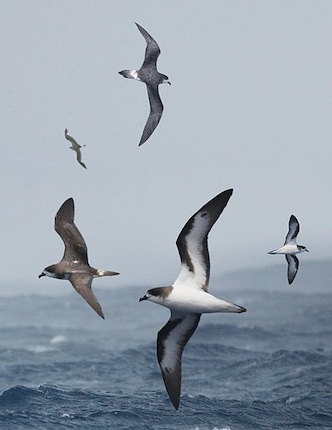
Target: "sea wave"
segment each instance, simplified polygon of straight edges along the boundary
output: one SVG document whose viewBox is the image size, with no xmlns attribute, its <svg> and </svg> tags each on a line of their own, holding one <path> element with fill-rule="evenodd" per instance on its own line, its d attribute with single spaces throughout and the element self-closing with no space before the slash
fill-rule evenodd
<svg viewBox="0 0 332 430">
<path fill-rule="evenodd" d="M 64 386 L 44 384 L 36 387 L 16 386 L 5 391 L 0 397 L 0 420 L 4 428 L 27 429 L 28 428 L 59 429 L 63 428 L 100 429 L 110 428 L 119 429 L 148 429 L 155 428 L 192 430 L 197 429 L 244 429 L 273 428 L 277 429 L 290 428 L 299 430 L 304 428 L 323 429 L 329 430 L 332 417 L 331 413 L 308 406 L 305 398 L 290 403 L 286 398 L 270 401 L 252 401 L 248 399 L 240 401 L 235 399 L 223 400 L 200 395 L 184 394 L 181 399 L 182 405 L 181 409 L 175 412 L 170 405 L 165 395 L 159 391 L 153 394 L 145 391 L 130 394 L 120 391 L 114 393 L 70 388 Z"/>
<path fill-rule="evenodd" d="M 205 316 L 183 352 L 182 367 L 182 393 L 179 411 L 175 411 L 166 392 L 156 356 L 156 333 L 167 319 L 166 312 L 161 317 L 159 308 L 151 306 L 151 313 L 140 308 L 128 317 L 128 307 L 119 308 L 109 321 L 99 319 L 74 296 L 72 306 L 75 312 L 70 312 L 64 308 L 54 310 L 50 303 L 26 298 L 3 305 L 3 324 L 0 328 L 0 429 L 90 429 L 120 429 L 211 430 L 222 429 L 240 430 L 275 429 L 279 430 L 332 429 L 332 336 L 325 311 L 320 315 L 317 310 L 323 301 L 325 309 L 331 306 L 332 300 L 325 296 L 304 296 L 298 293 L 295 307 L 288 293 L 281 295 L 272 294 L 259 296 L 252 302 L 258 310 L 239 315 Z M 24 320 L 11 317 L 17 307 L 24 309 Z M 41 308 L 46 318 L 39 317 Z"/>
</svg>

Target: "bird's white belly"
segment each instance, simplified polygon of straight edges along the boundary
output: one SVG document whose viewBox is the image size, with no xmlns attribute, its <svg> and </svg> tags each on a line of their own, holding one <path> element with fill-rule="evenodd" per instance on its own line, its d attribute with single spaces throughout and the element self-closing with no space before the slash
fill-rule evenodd
<svg viewBox="0 0 332 430">
<path fill-rule="evenodd" d="M 284 245 L 284 246 L 274 251 L 274 253 L 279 254 L 294 254 L 299 253 L 302 251 L 298 249 L 296 245 Z"/>
<path fill-rule="evenodd" d="M 225 301 L 219 299 L 210 294 L 205 292 L 202 290 L 198 290 L 191 288 L 186 288 L 182 289 L 174 289 L 170 295 L 166 298 L 163 305 L 172 310 L 180 312 L 197 313 L 230 312 L 234 305 Z"/>
</svg>

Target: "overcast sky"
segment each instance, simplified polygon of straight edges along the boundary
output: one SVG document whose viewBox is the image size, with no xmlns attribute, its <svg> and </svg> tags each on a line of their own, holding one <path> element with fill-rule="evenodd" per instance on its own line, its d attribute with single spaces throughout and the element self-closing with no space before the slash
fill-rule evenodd
<svg viewBox="0 0 332 430">
<path fill-rule="evenodd" d="M 226 1 L 170 0 L 166 2 L 156 1 L 15 0 L 0 2 L 1 186 L 1 276 L 0 292 L 10 284 L 38 290 L 59 287 L 59 281 L 37 277 L 44 267 L 61 260 L 64 245 L 53 227 L 55 214 L 67 197 L 73 197 L 76 205 L 76 223 L 88 245 L 90 263 L 94 267 L 119 271 L 121 276 L 97 281 L 99 286 L 142 285 L 149 287 L 170 284 L 177 277 L 180 265 L 175 243 L 178 234 L 189 217 L 216 194 L 228 188 L 235 189 L 226 209 L 210 233 L 211 277 L 239 268 L 259 267 L 283 261 L 284 257 L 267 255 L 268 251 L 283 245 L 291 213 L 296 215 L 301 225 L 298 243 L 307 246 L 310 252 L 299 257 L 308 260 L 331 259 L 332 223 L 332 48 L 332 1 Z M 161 49 L 158 70 L 169 76 L 172 86 L 161 85 L 160 92 L 164 105 L 164 114 L 157 129 L 143 147 L 138 145 L 149 111 L 146 85 L 121 77 L 118 70 L 140 68 L 147 44 L 135 25 L 135 20 L 157 40 Z M 82 152 L 87 171 L 79 165 L 64 136 L 65 127 L 85 147 Z"/>
</svg>

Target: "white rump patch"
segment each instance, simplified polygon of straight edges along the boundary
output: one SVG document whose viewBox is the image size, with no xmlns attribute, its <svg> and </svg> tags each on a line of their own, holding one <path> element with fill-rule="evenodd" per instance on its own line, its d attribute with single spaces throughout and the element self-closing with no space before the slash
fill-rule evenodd
<svg viewBox="0 0 332 430">
<path fill-rule="evenodd" d="M 136 70 L 134 70 L 130 72 L 130 76 L 131 75 L 133 79 L 140 80 L 138 77 L 138 74 Z"/>
</svg>

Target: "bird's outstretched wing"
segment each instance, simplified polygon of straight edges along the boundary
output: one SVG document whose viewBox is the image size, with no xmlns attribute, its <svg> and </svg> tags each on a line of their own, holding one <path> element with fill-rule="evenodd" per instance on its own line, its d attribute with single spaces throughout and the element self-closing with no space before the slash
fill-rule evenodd
<svg viewBox="0 0 332 430">
<path fill-rule="evenodd" d="M 76 151 L 75 151 L 77 155 L 77 157 L 76 157 L 78 162 L 79 162 L 80 165 L 86 169 L 88 168 L 86 167 L 85 163 L 83 163 L 81 159 L 82 159 L 81 151 L 80 149 Z"/>
<path fill-rule="evenodd" d="M 296 242 L 296 238 L 299 232 L 300 228 L 299 222 L 298 222 L 297 218 L 293 215 L 292 214 L 289 220 L 289 230 L 286 236 L 284 245 L 285 244 L 289 244 L 290 243 L 295 244 Z"/>
<path fill-rule="evenodd" d="M 158 86 L 145 85 L 147 86 L 147 88 L 150 106 L 150 113 L 144 128 L 139 145 L 140 147 L 149 138 L 157 126 L 161 118 L 163 111 L 163 105 L 159 93 Z"/>
<path fill-rule="evenodd" d="M 78 229 L 74 223 L 74 202 L 72 198 L 68 198 L 62 205 L 58 211 L 55 217 L 55 222 L 54 226 L 55 230 L 61 237 L 65 245 L 65 249 L 64 254 L 62 260 L 67 259 L 65 260 L 71 261 L 78 260 L 83 263 L 88 264 L 87 247 L 83 237 Z"/>
<path fill-rule="evenodd" d="M 208 247 L 208 235 L 212 227 L 215 223 L 226 206 L 234 190 L 229 189 L 216 196 L 195 213 L 186 223 L 179 235 L 176 243 L 181 261 L 181 271 L 178 278 L 173 285 L 175 288 L 178 284 L 182 285 L 188 283 L 204 290 L 207 292 L 210 273 L 210 263 Z"/>
<path fill-rule="evenodd" d="M 72 147 L 75 151 L 77 147 L 77 149 L 78 149 L 82 147 L 81 145 L 77 143 L 77 141 L 70 135 L 69 134 L 67 129 L 65 129 L 65 137 L 72 145 Z"/>
<path fill-rule="evenodd" d="M 91 287 L 92 281 L 92 276 L 82 273 L 72 273 L 69 278 L 69 280 L 75 289 L 84 299 L 97 313 L 100 317 L 104 319 L 104 315 L 101 307 L 93 292 Z"/>
<path fill-rule="evenodd" d="M 297 257 L 295 255 L 291 254 L 285 254 L 285 257 L 288 264 L 288 272 L 287 270 L 288 283 L 291 284 L 295 278 L 296 275 L 299 267 L 299 261 Z"/>
<path fill-rule="evenodd" d="M 157 339 L 157 352 L 158 360 L 162 374 L 166 389 L 174 407 L 178 410 L 181 391 L 181 361 L 183 349 L 195 331 L 199 322 L 201 314 L 179 313 L 172 311 L 170 319 L 164 327 L 159 331 Z"/>
<path fill-rule="evenodd" d="M 147 66 L 148 65 L 152 65 L 156 66 L 156 63 L 161 51 L 157 43 L 146 30 L 137 23 L 135 23 L 141 33 L 145 39 L 147 44 L 144 61 L 141 67 Z"/>
</svg>

